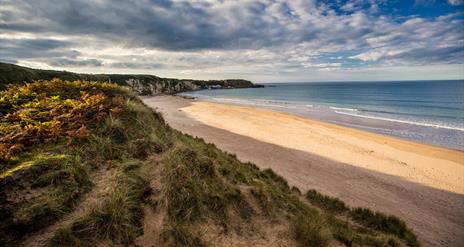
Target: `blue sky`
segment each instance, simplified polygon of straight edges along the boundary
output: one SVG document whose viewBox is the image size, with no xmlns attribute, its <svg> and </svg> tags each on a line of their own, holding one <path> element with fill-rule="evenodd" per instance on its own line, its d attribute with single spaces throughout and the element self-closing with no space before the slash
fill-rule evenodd
<svg viewBox="0 0 464 247">
<path fill-rule="evenodd" d="M 170 77 L 203 79 L 244 78 L 259 82 L 373 80 L 456 79 L 464 79 L 464 0 L 419 0 L 413 1 L 389 0 L 337 0 L 331 1 L 309 0 L 251 0 L 241 1 L 207 0 L 203 1 L 159 0 L 67 0 L 0 0 L 0 61 L 39 68 L 96 73 L 142 73 Z"/>
</svg>

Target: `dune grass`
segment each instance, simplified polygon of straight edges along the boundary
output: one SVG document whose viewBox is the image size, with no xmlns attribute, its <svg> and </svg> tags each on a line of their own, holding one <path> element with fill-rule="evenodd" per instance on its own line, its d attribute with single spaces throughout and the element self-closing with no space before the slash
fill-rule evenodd
<svg viewBox="0 0 464 247">
<path fill-rule="evenodd" d="M 370 229 L 377 230 L 388 234 L 392 234 L 400 238 L 405 240 L 409 246 L 420 246 L 414 233 L 407 227 L 405 222 L 397 217 L 392 215 L 386 215 L 380 212 L 375 212 L 370 209 L 364 208 L 355 208 L 350 210 L 349 216 L 356 222 Z"/>
<path fill-rule="evenodd" d="M 312 204 L 324 209 L 324 210 L 329 211 L 332 213 L 336 213 L 336 214 L 345 212 L 349 209 L 348 208 L 343 201 L 342 201 L 337 198 L 332 197 L 320 194 L 315 190 L 309 190 L 305 195 L 306 199 L 308 199 Z"/>
<path fill-rule="evenodd" d="M 305 194 L 305 198 L 312 204 L 331 214 L 345 215 L 355 222 L 366 228 L 366 230 L 375 231 L 379 231 L 384 233 L 393 235 L 400 239 L 404 240 L 408 246 L 420 246 L 414 233 L 407 227 L 405 222 L 395 216 L 390 215 L 386 215 L 380 212 L 375 212 L 370 209 L 364 208 L 350 208 L 342 201 L 337 198 L 324 195 L 314 190 L 310 190 Z M 350 245 L 356 242 L 367 242 L 373 245 L 378 245 L 382 246 L 386 244 L 390 246 L 394 246 L 399 245 L 395 239 L 387 239 L 381 242 L 387 242 L 385 243 L 378 243 L 372 238 L 368 237 L 361 238 L 348 229 L 347 225 L 345 225 L 333 217 L 331 218 L 332 226 L 336 231 L 335 237 L 339 238 L 343 243 Z"/>
<path fill-rule="evenodd" d="M 132 243 L 136 237 L 143 232 L 142 226 L 143 214 L 141 205 L 144 199 L 149 192 L 148 182 L 140 172 L 140 164 L 128 162 L 120 165 L 116 176 L 111 180 L 110 190 L 102 203 L 93 208 L 85 215 L 74 222 L 68 227 L 58 230 L 50 242 L 50 246 L 80 246 L 93 245 L 100 240 L 108 240 L 119 244 L 128 245 Z"/>
<path fill-rule="evenodd" d="M 296 187 L 292 187 L 281 177 L 269 169 L 260 170 L 253 164 L 239 161 L 235 155 L 224 152 L 200 139 L 179 132 L 170 128 L 160 115 L 147 107 L 127 91 L 115 85 L 84 82 L 65 82 L 55 80 L 48 83 L 51 88 L 45 92 L 40 86 L 43 82 L 18 88 L 22 95 L 17 103 L 11 100 L 12 90 L 2 95 L 10 95 L 2 103 L 38 112 L 55 109 L 42 108 L 45 104 L 38 104 L 38 111 L 27 102 L 39 97 L 37 102 L 48 101 L 50 97 L 59 96 L 56 100 L 65 101 L 70 98 L 78 101 L 82 100 L 80 87 L 90 95 L 100 95 L 103 101 L 81 101 L 97 112 L 98 119 L 88 118 L 80 114 L 72 115 L 83 110 L 61 109 L 61 104 L 54 104 L 60 111 L 44 115 L 40 121 L 32 115 L 26 118 L 10 118 L 19 114 L 9 108 L 2 108 L 8 116 L 2 115 L 3 132 L 8 134 L 13 122 L 15 133 L 34 138 L 34 145 L 20 148 L 13 148 L 14 135 L 0 141 L 7 158 L 2 162 L 3 173 L 1 189 L 7 196 L 0 199 L 0 213 L 6 220 L 0 224 L 0 245 L 15 245 L 41 228 L 53 224 L 72 211 L 86 193 L 94 188 L 91 178 L 95 171 L 105 165 L 116 171 L 108 184 L 108 190 L 97 204 L 87 209 L 84 214 L 56 231 L 48 244 L 52 246 L 93 246 L 103 242 L 112 245 L 132 245 L 134 241 L 143 231 L 143 205 L 154 204 L 145 198 L 151 193 L 149 171 L 152 167 L 149 157 L 157 157 L 162 167 L 160 182 L 162 186 L 156 206 L 166 209 L 167 218 L 160 233 L 164 246 L 207 246 L 200 226 L 206 224 L 216 225 L 224 236 L 233 232 L 240 235 L 252 235 L 257 229 L 250 227 L 257 218 L 264 218 L 271 223 L 286 223 L 290 226 L 287 233 L 301 246 L 329 246 L 333 244 L 352 246 L 418 246 L 415 236 L 400 219 L 365 209 L 352 209 L 338 199 L 322 195 L 312 190 L 303 195 Z M 68 119 L 50 129 L 44 127 L 43 135 L 36 136 L 25 129 L 24 119 L 34 126 L 57 119 Z M 24 191 L 35 195 L 30 198 L 13 196 Z M 67 122 L 80 120 L 81 126 L 76 126 Z M 84 125 L 86 130 L 76 134 Z M 64 114 L 68 117 L 60 118 Z"/>
</svg>

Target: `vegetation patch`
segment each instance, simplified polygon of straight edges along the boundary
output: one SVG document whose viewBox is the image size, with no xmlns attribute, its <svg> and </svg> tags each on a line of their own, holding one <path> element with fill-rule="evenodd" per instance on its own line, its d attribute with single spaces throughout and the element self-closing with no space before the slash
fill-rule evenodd
<svg viewBox="0 0 464 247">
<path fill-rule="evenodd" d="M 222 227 L 226 235 L 230 230 L 242 235 L 240 228 L 252 222 L 254 218 L 262 215 L 272 221 L 291 221 L 294 226 L 291 230 L 298 236 L 297 240 L 305 247 L 308 241 L 315 243 L 311 246 L 325 246 L 330 235 L 324 225 L 319 224 L 325 220 L 316 211 L 305 205 L 292 191 L 285 180 L 270 170 L 261 171 L 252 164 L 239 162 L 233 155 L 222 152 L 212 145 L 191 137 L 176 135 L 175 143 L 171 151 L 166 154 L 164 174 L 168 212 L 172 225 L 168 233 L 172 234 L 167 240 L 180 239 L 180 246 L 195 246 L 201 244 L 201 234 L 196 227 L 210 219 Z M 253 210 L 243 193 L 250 193 L 259 206 L 261 213 Z M 306 236 L 305 232 L 313 234 Z"/>
<path fill-rule="evenodd" d="M 381 231 L 390 234 L 392 234 L 400 238 L 405 240 L 409 246 L 419 246 L 419 244 L 414 233 L 406 226 L 406 223 L 395 216 L 389 215 L 388 216 L 384 214 L 379 212 L 375 212 L 369 209 L 363 208 L 354 208 L 349 213 L 350 217 L 355 221 L 371 229 Z"/>
<path fill-rule="evenodd" d="M 329 242 L 329 237 L 325 234 L 323 232 L 325 228 L 325 222 L 323 222 L 321 218 L 317 217 L 306 216 L 302 215 L 300 219 L 294 221 L 293 225 L 293 229 L 295 236 L 296 240 L 298 241 L 301 246 L 312 247 L 328 246 Z"/>
<path fill-rule="evenodd" d="M 420 246 L 413 232 L 406 226 L 405 222 L 394 216 L 388 216 L 382 213 L 373 211 L 366 208 L 350 208 L 343 202 L 337 198 L 327 196 L 321 194 L 314 190 L 309 190 L 305 196 L 310 203 L 332 214 L 346 215 L 354 221 L 364 227 L 360 229 L 359 234 L 355 233 L 348 224 L 331 216 L 329 221 L 334 232 L 334 237 L 347 245 L 360 244 L 368 244 L 378 246 L 395 246 L 399 245 L 397 240 L 394 238 L 376 238 L 368 235 L 375 235 L 375 231 L 379 231 L 388 234 L 390 234 L 405 241 L 410 246 Z"/>
<path fill-rule="evenodd" d="M 345 212 L 350 209 L 345 205 L 345 203 L 337 198 L 332 197 L 320 194 L 315 190 L 309 190 L 305 195 L 306 199 L 308 199 L 311 203 L 312 204 L 322 208 L 333 213 L 341 213 Z"/>
<path fill-rule="evenodd" d="M 135 237 L 139 235 L 143 232 L 142 225 L 143 214 L 141 205 L 148 191 L 148 181 L 141 176 L 138 166 L 129 163 L 121 165 L 118 169 L 120 170 L 113 180 L 110 186 L 110 190 L 101 205 L 94 207 L 83 217 L 77 220 L 68 228 L 60 229 L 52 239 L 50 245 L 55 246 L 73 246 L 83 244 L 94 244 L 101 240 L 109 240 L 119 244 L 128 245 L 134 241 Z"/>
<path fill-rule="evenodd" d="M 168 209 L 168 214 L 173 221 L 177 224 L 188 222 L 193 223 L 199 220 L 206 219 L 205 215 L 214 219 L 223 226 L 225 231 L 228 231 L 230 211 L 237 213 L 244 220 L 249 219 L 253 213 L 251 208 L 238 188 L 229 184 L 222 179 L 218 173 L 213 160 L 207 156 L 202 156 L 190 148 L 186 147 L 174 147 L 165 160 L 166 164 L 164 173 L 166 181 L 166 194 Z"/>
<path fill-rule="evenodd" d="M 35 160 L 27 161 L 32 166 L 24 166 L 20 165 L 16 176 L 9 175 L 3 178 L 1 190 L 5 195 L 4 199 L 0 199 L 1 204 L 0 211 L 3 220 L 0 224 L 0 243 L 4 243 L 13 242 L 30 232 L 35 231 L 53 222 L 70 211 L 79 198 L 80 195 L 88 191 L 91 185 L 86 169 L 78 164 L 77 161 L 68 156 L 62 155 L 38 155 Z"/>
<path fill-rule="evenodd" d="M 36 82 L 22 86 L 12 86 L 0 93 L 0 115 L 1 131 L 7 134 L 0 138 L 1 156 L 0 173 L 0 215 L 3 219 L 0 225 L 0 244 L 14 245 L 24 237 L 42 228 L 52 224 L 71 211 L 83 195 L 93 188 L 89 176 L 98 167 L 114 160 L 118 164 L 133 157 L 144 158 L 151 152 L 156 153 L 164 149 L 168 142 L 164 140 L 163 131 L 153 131 L 157 128 L 168 128 L 159 116 L 144 108 L 139 101 L 126 90 L 113 84 L 78 81 L 73 82 L 53 80 Z M 14 147 L 21 144 L 20 149 Z"/>
<path fill-rule="evenodd" d="M 107 117 L 110 112 L 116 113 L 121 110 L 116 107 L 118 99 L 117 92 L 120 96 L 123 90 L 113 84 L 75 81 L 74 82 L 56 80 L 30 83 L 23 86 L 13 85 L 0 93 L 0 158 L 5 162 L 14 159 L 16 154 L 36 145 L 53 142 L 66 137 L 70 140 L 86 138 L 95 127 Z"/>
</svg>

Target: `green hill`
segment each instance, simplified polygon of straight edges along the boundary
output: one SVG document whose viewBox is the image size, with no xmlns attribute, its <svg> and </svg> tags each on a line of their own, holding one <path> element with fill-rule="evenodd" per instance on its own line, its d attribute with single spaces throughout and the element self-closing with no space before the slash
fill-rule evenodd
<svg viewBox="0 0 464 247">
<path fill-rule="evenodd" d="M 6 63 L 0 63 L 0 89 L 4 89 L 6 85 L 27 82 L 31 82 L 35 80 L 49 80 L 56 78 L 63 80 L 84 80 L 102 82 L 109 82 L 116 83 L 120 85 L 129 86 L 135 93 L 142 95 L 152 95 L 165 93 L 169 94 L 199 89 L 205 89 L 214 86 L 219 86 L 222 88 L 238 88 L 261 87 L 260 85 L 255 85 L 250 81 L 239 79 L 213 80 L 201 80 L 181 79 L 163 78 L 152 75 L 111 74 L 82 74 L 65 71 L 45 70 L 34 69 Z"/>
<path fill-rule="evenodd" d="M 402 220 L 366 209 L 349 207 L 340 200 L 322 195 L 315 191 L 302 192 L 289 186 L 286 181 L 271 170 L 259 170 L 254 164 L 241 162 L 232 154 L 226 153 L 200 139 L 180 133 L 168 126 L 160 115 L 147 107 L 129 91 L 115 84 L 77 81 L 56 80 L 12 86 L 0 93 L 0 228 L 0 246 L 34 245 L 53 246 L 98 246 L 102 245 L 147 246 L 214 246 L 259 244 L 263 245 L 304 246 L 419 246 L 415 236 Z"/>
</svg>

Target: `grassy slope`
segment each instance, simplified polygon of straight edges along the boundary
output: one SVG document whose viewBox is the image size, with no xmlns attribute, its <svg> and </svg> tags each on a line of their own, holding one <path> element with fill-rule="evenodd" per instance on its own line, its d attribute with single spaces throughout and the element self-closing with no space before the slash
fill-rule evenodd
<svg viewBox="0 0 464 247">
<path fill-rule="evenodd" d="M 103 81 L 108 81 L 108 76 L 104 75 L 81 74 L 64 71 L 44 70 L 35 69 L 14 65 L 15 64 L 0 63 L 0 89 L 5 87 L 7 84 L 11 83 L 30 82 L 34 80 L 50 80 L 54 78 L 59 78 L 63 80 L 82 80 Z"/>
<path fill-rule="evenodd" d="M 80 82 L 55 81 L 14 88 L 0 94 L 0 133 L 4 134 L 0 139 L 3 155 L 0 168 L 0 245 L 14 245 L 35 236 L 39 230 L 51 225 L 57 227 L 45 241 L 49 246 L 87 246 L 105 242 L 114 244 L 131 245 L 143 232 L 143 223 L 154 219 L 143 217 L 145 207 L 157 213 L 166 212 L 158 234 L 164 246 L 209 246 L 212 233 L 218 239 L 236 235 L 246 240 L 254 239 L 272 225 L 285 225 L 281 233 L 300 246 L 344 245 L 349 246 L 419 246 L 414 235 L 400 219 L 365 209 L 352 209 L 337 199 L 321 195 L 313 190 L 302 195 L 296 188 L 290 188 L 285 180 L 270 170 L 261 171 L 253 164 L 240 162 L 234 155 L 223 152 L 213 145 L 174 130 L 164 123 L 162 117 L 145 106 L 127 91 L 115 85 Z M 95 187 L 92 177 L 101 167 L 113 171 L 106 190 L 93 205 L 64 225 L 61 220 L 74 211 Z M 205 227 L 219 229 L 205 235 Z M 87 109 L 93 112 L 90 118 L 83 114 Z M 160 176 L 154 176 L 151 171 L 160 169 Z M 58 119 L 60 124 L 45 124 Z M 52 108 L 48 109 L 50 101 L 56 101 Z M 17 147 L 17 143 L 34 143 Z M 90 100 L 92 95 L 102 100 Z M 87 96 L 83 97 L 81 91 L 87 92 Z M 63 109 L 64 102 L 70 105 Z M 74 100 L 72 105 L 66 100 Z"/>
</svg>

